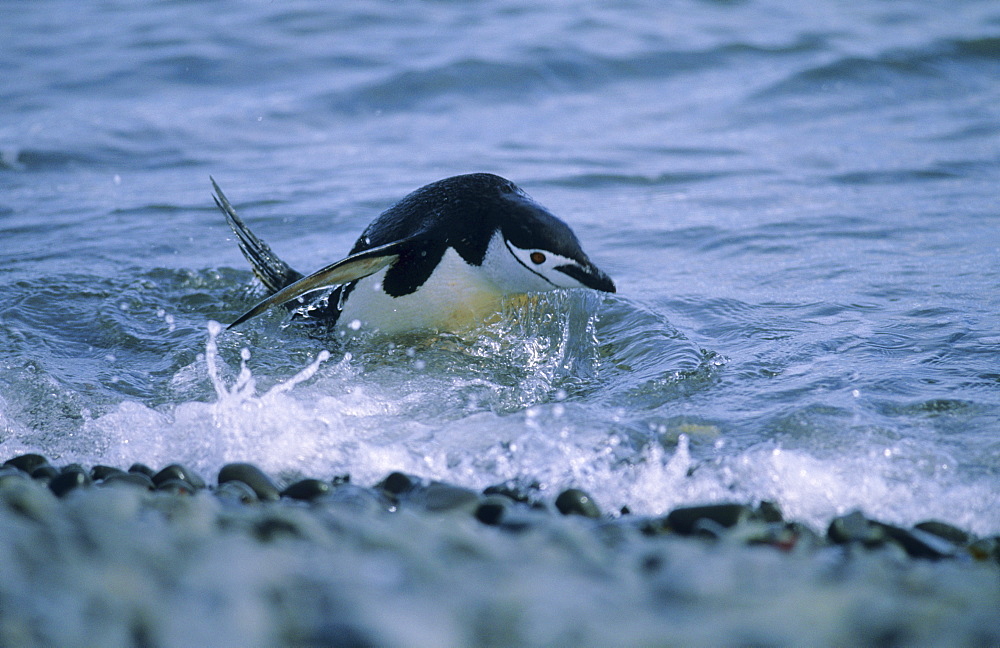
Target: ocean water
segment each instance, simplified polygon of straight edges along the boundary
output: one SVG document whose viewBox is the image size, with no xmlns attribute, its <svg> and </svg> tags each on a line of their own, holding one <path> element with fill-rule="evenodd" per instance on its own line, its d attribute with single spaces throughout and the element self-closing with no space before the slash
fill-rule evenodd
<svg viewBox="0 0 1000 648">
<path fill-rule="evenodd" d="M 251 461 L 284 480 L 351 474 L 354 483 L 373 484 L 394 469 L 477 489 L 512 478 L 536 479 L 551 497 L 570 485 L 590 491 L 604 511 L 656 515 L 690 503 L 774 500 L 789 517 L 823 531 L 832 518 L 853 510 L 901 526 L 936 518 L 985 537 L 1000 533 L 1000 7 L 992 1 L 816 2 L 735 1 L 527 2 L 159 2 L 146 3 L 7 2 L 0 39 L 0 459 L 33 450 L 60 464 L 186 463 L 209 478 L 228 461 Z M 483 170 L 508 177 L 573 227 L 589 255 L 619 286 L 615 296 L 570 291 L 508 305 L 506 321 L 466 335 L 344 341 L 270 316 L 216 334 L 259 296 L 231 233 L 210 198 L 213 175 L 253 230 L 297 270 L 308 272 L 342 257 L 368 221 L 411 190 L 442 177 Z M 234 644 L 267 644 L 271 629 L 239 624 L 248 603 L 232 592 L 281 577 L 280 565 L 323 570 L 289 549 L 262 575 L 222 575 L 207 557 L 203 588 L 220 581 Z M 428 559 L 430 573 L 415 591 L 450 588 L 448 623 L 437 633 L 384 635 L 387 645 L 468 644 L 465 571 Z M 542 550 L 509 578 L 504 596 L 543 604 L 566 568 Z M 540 645 L 564 641 L 527 605 L 502 612 L 525 631 L 508 642 Z M 767 558 L 731 553 L 705 575 L 709 595 L 737 569 L 768 571 Z M 582 610 L 633 592 L 620 582 L 597 596 L 581 589 L 562 604 Z M 165 636 L 183 645 L 183 606 L 156 614 Z M 422 526 L 411 551 L 430 557 L 441 540 Z M 362 609 L 386 594 L 376 586 L 343 593 Z M 732 602 L 720 596 L 685 623 L 713 618 Z M 26 586 L 10 585 L 6 597 L 43 607 Z M 708 645 L 734 637 L 691 630 L 687 642 Z M 638 624 L 631 644 L 644 644 L 660 627 Z M 820 599 L 821 588 L 804 576 L 795 591 Z M 872 598 L 876 575 L 850 581 Z M 616 634 L 594 633 L 576 643 L 600 645 Z M 835 622 L 818 642 L 844 640 Z M 379 578 L 365 563 L 356 578 Z M 620 609 L 594 616 L 610 623 Z"/>
</svg>

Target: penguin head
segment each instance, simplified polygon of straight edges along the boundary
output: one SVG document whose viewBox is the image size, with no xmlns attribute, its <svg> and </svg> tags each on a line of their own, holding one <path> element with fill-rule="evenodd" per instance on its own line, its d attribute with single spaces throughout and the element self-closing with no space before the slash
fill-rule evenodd
<svg viewBox="0 0 1000 648">
<path fill-rule="evenodd" d="M 420 223 L 420 232 L 397 231 L 392 237 L 422 234 L 443 248 L 453 247 L 469 265 L 481 267 L 487 278 L 503 291 L 513 293 L 533 292 L 565 288 L 588 288 L 606 292 L 616 292 L 614 282 L 591 261 L 583 251 L 579 241 L 569 226 L 531 198 L 511 181 L 487 172 L 450 177 L 426 186 L 405 197 L 372 225 L 380 229 L 384 238 L 386 229 L 403 229 L 403 223 Z"/>
<path fill-rule="evenodd" d="M 507 202 L 503 216 L 487 250 L 483 264 L 494 276 L 494 280 L 501 284 L 513 284 L 517 292 L 528 292 L 564 288 L 588 288 L 611 293 L 617 291 L 613 281 L 588 258 L 572 230 L 563 222 L 511 184 L 514 192 L 504 196 Z"/>
</svg>

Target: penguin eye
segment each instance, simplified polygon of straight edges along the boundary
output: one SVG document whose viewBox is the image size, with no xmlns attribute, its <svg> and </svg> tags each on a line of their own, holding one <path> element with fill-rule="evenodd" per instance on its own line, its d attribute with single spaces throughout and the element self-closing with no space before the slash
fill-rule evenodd
<svg viewBox="0 0 1000 648">
<path fill-rule="evenodd" d="M 538 251 L 535 251 L 530 254 L 530 260 L 537 265 L 544 263 L 546 259 L 546 257 L 543 253 Z"/>
</svg>

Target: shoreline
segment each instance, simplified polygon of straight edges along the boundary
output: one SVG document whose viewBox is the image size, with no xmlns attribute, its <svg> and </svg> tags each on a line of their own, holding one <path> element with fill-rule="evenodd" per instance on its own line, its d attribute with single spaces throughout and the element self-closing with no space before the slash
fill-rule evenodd
<svg viewBox="0 0 1000 648">
<path fill-rule="evenodd" d="M 0 645 L 486 646 L 813 645 L 1000 645 L 996 613 L 1000 606 L 1000 551 L 996 537 L 979 538 L 946 524 L 930 522 L 906 530 L 852 513 L 833 520 L 824 535 L 783 517 L 775 505 L 726 503 L 680 507 L 658 517 L 602 512 L 587 493 L 571 488 L 546 498 L 533 484 L 508 482 L 479 492 L 394 471 L 372 487 L 353 484 L 347 475 L 330 480 L 304 479 L 283 486 L 251 464 L 226 464 L 214 485 L 175 463 L 161 469 L 67 466 L 56 469 L 38 455 L 21 455 L 0 467 Z"/>
<path fill-rule="evenodd" d="M 625 506 L 620 511 L 604 512 L 587 492 L 574 488 L 564 489 L 553 498 L 533 483 L 514 479 L 479 491 L 401 472 L 392 472 L 370 488 L 352 483 L 349 473 L 329 479 L 301 478 L 282 487 L 279 481 L 251 463 L 235 462 L 224 465 L 213 484 L 180 463 L 172 463 L 157 471 L 139 462 L 125 469 L 100 464 L 88 468 L 75 463 L 56 468 L 41 454 L 27 453 L 7 459 L 0 467 L 0 485 L 11 480 L 30 480 L 44 486 L 59 499 L 78 489 L 118 487 L 132 487 L 142 491 L 185 496 L 207 491 L 226 504 L 341 502 L 365 502 L 370 508 L 392 514 L 401 508 L 421 510 L 426 513 L 466 513 L 483 524 L 515 533 L 529 528 L 544 515 L 579 516 L 598 524 L 633 528 L 647 536 L 672 535 L 712 541 L 739 539 L 747 544 L 768 545 L 783 551 L 804 547 L 814 550 L 826 547 L 858 545 L 869 550 L 892 545 L 914 559 L 965 559 L 1000 563 L 1000 534 L 982 537 L 945 522 L 930 519 L 906 528 L 871 519 L 856 510 L 833 519 L 823 534 L 798 521 L 785 519 L 778 505 L 765 500 L 754 506 L 733 501 L 680 507 L 660 515 L 633 515 Z"/>
</svg>

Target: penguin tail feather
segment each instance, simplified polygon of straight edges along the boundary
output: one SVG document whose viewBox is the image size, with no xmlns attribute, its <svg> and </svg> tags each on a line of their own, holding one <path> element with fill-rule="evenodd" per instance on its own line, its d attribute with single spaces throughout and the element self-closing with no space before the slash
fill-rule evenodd
<svg viewBox="0 0 1000 648">
<path fill-rule="evenodd" d="M 215 192 L 213 199 L 226 218 L 228 223 L 235 234 L 241 251 L 250 264 L 255 275 L 271 294 L 275 293 L 303 278 L 304 275 L 292 268 L 275 254 L 268 245 L 256 236 L 240 218 L 214 179 L 210 177 Z"/>
</svg>

